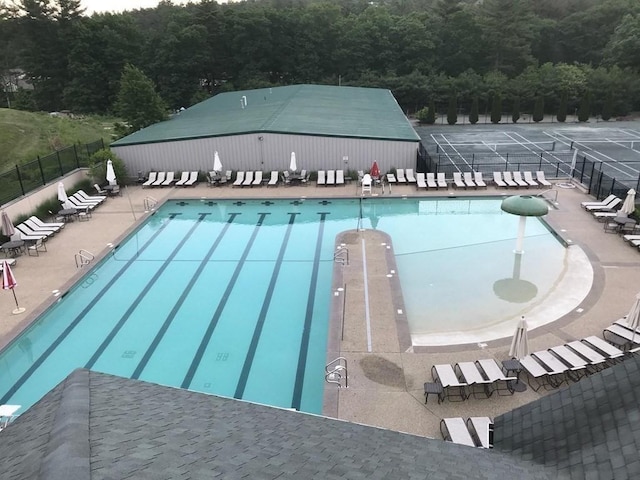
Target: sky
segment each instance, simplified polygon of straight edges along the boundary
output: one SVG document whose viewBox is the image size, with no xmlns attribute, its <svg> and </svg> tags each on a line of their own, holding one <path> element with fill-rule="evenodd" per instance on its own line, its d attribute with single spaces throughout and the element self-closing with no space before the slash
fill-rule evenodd
<svg viewBox="0 0 640 480">
<path fill-rule="evenodd" d="M 86 8 L 86 14 L 89 15 L 96 12 L 121 12 L 125 10 L 132 10 L 146 8 L 153 8 L 157 6 L 160 0 L 81 0 L 82 6 Z M 182 4 L 187 3 L 187 0 L 172 0 L 172 3 L 177 4 Z M 218 0 L 218 4 L 222 2 Z"/>
</svg>

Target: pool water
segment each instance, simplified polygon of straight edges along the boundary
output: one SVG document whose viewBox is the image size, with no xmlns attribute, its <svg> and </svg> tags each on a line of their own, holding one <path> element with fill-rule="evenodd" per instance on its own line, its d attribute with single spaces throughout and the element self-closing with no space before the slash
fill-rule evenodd
<svg viewBox="0 0 640 480">
<path fill-rule="evenodd" d="M 22 412 L 74 370 L 81 367 L 121 376 L 315 413 L 321 413 L 335 237 L 340 231 L 373 227 L 391 234 L 412 335 L 454 329 L 474 328 L 480 322 L 490 322 L 523 308 L 522 304 L 495 299 L 494 280 L 512 278 L 517 217 L 500 212 L 500 199 L 439 200 L 387 199 L 302 200 L 170 201 L 144 223 L 28 329 L 0 354 L 0 403 L 22 404 Z M 533 218 L 527 225 L 526 254 L 518 268 L 520 277 L 536 284 L 538 298 L 553 282 L 565 250 L 541 222 Z M 541 274 L 540 255 L 553 267 Z"/>
</svg>

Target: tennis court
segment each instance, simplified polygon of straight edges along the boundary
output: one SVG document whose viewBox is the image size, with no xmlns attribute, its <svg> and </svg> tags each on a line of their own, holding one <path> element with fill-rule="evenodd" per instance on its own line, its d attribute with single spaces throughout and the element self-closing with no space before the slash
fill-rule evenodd
<svg viewBox="0 0 640 480">
<path fill-rule="evenodd" d="M 488 174 L 497 170 L 543 170 L 547 176 L 554 178 L 568 178 L 572 176 L 587 185 L 591 185 L 595 174 L 602 174 L 629 188 L 638 188 L 640 176 L 640 122 L 613 122 L 600 124 L 580 125 L 539 124 L 535 125 L 457 126 L 416 127 L 430 156 L 429 171 L 443 171 L 449 174 L 456 171 L 480 171 Z"/>
</svg>

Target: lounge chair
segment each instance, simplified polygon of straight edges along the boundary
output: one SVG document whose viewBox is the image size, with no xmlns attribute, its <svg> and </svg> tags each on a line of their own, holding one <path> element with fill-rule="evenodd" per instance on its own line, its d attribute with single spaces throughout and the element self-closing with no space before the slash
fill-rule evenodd
<svg viewBox="0 0 640 480">
<path fill-rule="evenodd" d="M 589 362 L 564 345 L 549 348 L 549 352 L 555 356 L 569 367 L 567 374 L 575 381 L 579 380 L 581 376 L 585 375 L 587 372 L 587 367 Z"/>
<path fill-rule="evenodd" d="M 37 216 L 32 216 L 28 219 L 30 220 L 35 224 L 42 227 L 55 227 L 64 228 L 65 224 L 64 222 L 44 222 L 40 220 Z"/>
<path fill-rule="evenodd" d="M 87 201 L 100 203 L 104 202 L 107 198 L 107 196 L 95 196 L 89 195 L 81 189 L 79 189 L 75 194 L 77 198 L 83 199 Z"/>
<path fill-rule="evenodd" d="M 408 183 L 416 183 L 417 181 L 414 174 L 414 170 L 412 169 L 407 169 L 405 173 L 406 179 Z"/>
<path fill-rule="evenodd" d="M 437 189 L 438 185 L 435 178 L 435 174 L 433 173 L 428 173 L 427 172 L 426 177 L 427 188 L 432 189 L 430 188 Z"/>
<path fill-rule="evenodd" d="M 232 172 L 231 170 L 227 170 L 224 175 L 220 175 L 219 184 L 224 184 L 232 180 Z"/>
<path fill-rule="evenodd" d="M 58 227 L 50 226 L 51 227 L 37 225 L 31 218 L 24 220 L 23 225 L 35 232 L 40 232 L 46 234 L 52 235 L 60 231 L 62 227 Z"/>
<path fill-rule="evenodd" d="M 16 232 L 10 237 L 10 241 L 19 241 L 21 240 L 25 242 L 34 241 L 45 238 L 47 237 L 41 234 L 33 235 L 26 234 L 21 232 L 17 225 L 15 226 Z M 22 246 L 16 250 L 22 251 Z"/>
<path fill-rule="evenodd" d="M 494 359 L 482 359 L 475 362 L 477 368 L 483 372 L 485 377 L 492 383 L 492 391 L 497 391 L 499 395 L 504 395 L 499 392 L 508 392 L 511 396 L 514 392 L 513 385 L 518 380 L 517 377 L 510 376 L 506 376 Z"/>
<path fill-rule="evenodd" d="M 601 211 L 593 211 L 591 212 L 595 219 L 601 222 L 617 217 L 620 214 L 616 211 L 603 212 Z"/>
<path fill-rule="evenodd" d="M 251 186 L 253 182 L 254 175 L 254 171 L 248 171 L 246 172 L 245 173 L 244 180 L 241 185 L 242 187 Z"/>
<path fill-rule="evenodd" d="M 566 380 L 566 376 L 573 368 L 565 362 L 561 361 L 558 357 L 552 354 L 550 350 L 543 350 L 532 353 L 532 356 L 548 370 L 555 384 L 557 381 L 557 386 L 561 385 Z M 583 366 L 580 368 L 584 368 L 584 364 Z"/>
<path fill-rule="evenodd" d="M 464 172 L 463 175 L 463 180 L 465 184 L 466 188 L 477 188 L 477 186 L 472 177 L 472 172 Z"/>
<path fill-rule="evenodd" d="M 158 174 L 158 172 L 153 171 L 149 173 L 149 177 L 146 181 L 142 183 L 142 188 L 151 186 L 156 182 Z"/>
<path fill-rule="evenodd" d="M 519 360 L 521 365 L 528 375 L 528 381 L 529 385 L 534 391 L 538 391 L 542 386 L 546 389 L 549 387 L 556 388 L 564 382 L 564 375 L 568 367 L 556 361 L 559 365 L 559 370 L 554 370 L 545 363 L 544 365 L 532 355 L 529 355 Z M 531 382 L 535 379 L 535 385 Z M 557 366 L 554 362 L 554 366 Z"/>
<path fill-rule="evenodd" d="M 594 349 L 599 352 L 608 359 L 610 363 L 616 363 L 624 358 L 624 352 L 620 349 L 604 340 L 596 336 L 590 336 L 581 340 L 581 342 Z"/>
<path fill-rule="evenodd" d="M 622 346 L 623 350 L 631 345 L 636 345 L 640 344 L 640 331 L 635 331 L 627 325 L 626 320 L 619 320 L 603 330 L 603 338 L 608 341 Z"/>
<path fill-rule="evenodd" d="M 445 174 L 444 172 L 438 172 L 436 178 L 438 188 L 442 188 L 447 189 L 448 187 L 446 179 Z"/>
<path fill-rule="evenodd" d="M 262 185 L 263 177 L 263 172 L 261 171 L 256 171 L 254 175 L 254 178 L 252 183 L 251 186 L 260 186 Z"/>
<path fill-rule="evenodd" d="M 326 185 L 335 185 L 335 170 L 328 170 L 327 173 L 326 181 Z"/>
<path fill-rule="evenodd" d="M 496 186 L 497 187 L 502 187 L 507 188 L 507 185 L 502 178 L 502 176 L 501 172 L 495 171 L 493 173 L 493 179 Z"/>
<path fill-rule="evenodd" d="M 537 171 L 536 174 L 536 179 L 537 181 L 540 185 L 548 187 L 552 185 L 545 177 L 544 171 Z"/>
<path fill-rule="evenodd" d="M 397 169 L 396 174 L 396 178 L 398 183 L 407 183 L 407 179 L 405 176 L 405 174 L 404 169 Z"/>
<path fill-rule="evenodd" d="M 462 380 L 467 384 L 469 389 L 468 395 L 469 397 L 472 393 L 475 399 L 478 393 L 483 393 L 487 398 L 491 396 L 493 392 L 491 386 L 493 382 L 487 378 L 485 378 L 479 370 L 474 362 L 459 362 L 454 367 L 454 371 L 458 374 L 458 378 Z"/>
<path fill-rule="evenodd" d="M 371 174 L 365 174 L 362 179 L 361 186 L 361 195 L 364 196 L 366 192 L 367 193 L 371 194 L 372 192 L 372 179 L 370 175 Z"/>
<path fill-rule="evenodd" d="M 466 391 L 467 383 L 459 379 L 451 365 L 447 364 L 441 364 L 439 365 L 432 365 L 431 372 L 434 382 L 438 382 L 442 385 L 444 394 L 448 399 L 459 397 L 461 401 L 469 398 Z"/>
<path fill-rule="evenodd" d="M 607 366 L 607 358 L 592 347 L 582 341 L 576 340 L 566 344 L 566 347 L 570 349 L 588 361 L 591 368 L 592 366 L 592 371 L 597 371 Z"/>
<path fill-rule="evenodd" d="M 44 239 L 54 234 L 54 232 L 50 231 L 37 231 L 33 230 L 24 224 L 15 225 L 15 229 L 20 233 L 22 240 L 31 240 Z"/>
<path fill-rule="evenodd" d="M 604 199 L 600 201 L 589 201 L 581 202 L 581 205 L 584 209 L 588 206 L 598 206 L 605 205 L 610 202 L 617 198 L 619 198 L 614 194 L 610 194 L 609 196 Z"/>
<path fill-rule="evenodd" d="M 164 181 L 159 185 L 163 187 L 166 186 L 170 186 L 175 180 L 175 172 L 173 171 L 169 171 L 168 173 L 167 171 Z"/>
<path fill-rule="evenodd" d="M 513 181 L 517 184 L 518 187 L 529 188 L 530 185 L 523 179 L 520 172 L 519 171 L 515 171 L 513 172 L 512 173 L 513 177 Z"/>
<path fill-rule="evenodd" d="M 198 178 L 199 172 L 197 171 L 191 171 L 188 179 L 185 183 L 184 186 L 193 186 L 198 182 Z"/>
<path fill-rule="evenodd" d="M 465 423 L 464 419 L 460 417 L 453 418 L 443 418 L 440 423 L 440 428 L 442 436 L 444 440 L 458 444 L 475 447 L 476 445 Z"/>
<path fill-rule="evenodd" d="M 163 171 L 159 172 L 158 173 L 156 179 L 150 186 L 154 187 L 162 185 L 166 177 L 167 173 Z"/>
<path fill-rule="evenodd" d="M 338 185 L 343 185 L 345 184 L 344 175 L 344 170 L 336 170 L 336 175 L 335 184 Z"/>
<path fill-rule="evenodd" d="M 98 201 L 92 200 L 88 200 L 77 194 L 77 192 L 67 198 L 70 199 L 82 204 L 93 205 L 94 207 L 99 205 L 101 203 Z"/>
<path fill-rule="evenodd" d="M 615 207 L 619 205 L 623 201 L 619 198 L 617 197 L 605 205 L 588 205 L 584 208 L 589 211 L 609 211 L 614 210 Z"/>
<path fill-rule="evenodd" d="M 69 204 L 70 208 L 74 208 L 78 210 L 82 210 L 88 208 L 92 211 L 96 206 L 96 204 L 92 203 L 83 202 L 79 201 L 76 197 L 70 196 L 67 200 L 67 204 Z"/>
<path fill-rule="evenodd" d="M 243 182 L 244 182 L 245 172 L 243 171 L 238 171 L 236 175 L 236 178 L 232 185 L 233 187 L 242 186 Z"/>
<path fill-rule="evenodd" d="M 425 179 L 425 174 L 421 172 L 419 172 L 415 175 L 417 175 L 416 181 L 416 185 L 417 189 L 418 189 L 422 188 L 426 190 L 427 186 Z"/>
<path fill-rule="evenodd" d="M 474 181 L 477 187 L 480 187 L 487 188 L 487 186 L 484 180 L 483 181 L 483 176 L 482 172 L 474 172 Z"/>
<path fill-rule="evenodd" d="M 39 256 L 39 252 L 42 251 L 47 251 L 46 245 L 43 239 L 37 239 L 33 244 L 28 246 L 27 249 L 27 254 L 30 256 Z"/>
<path fill-rule="evenodd" d="M 512 179 L 512 175 L 510 171 L 505 171 L 501 174 L 503 175 L 503 180 L 507 187 L 513 187 L 517 188 L 518 184 Z"/>
<path fill-rule="evenodd" d="M 525 171 L 523 172 L 524 180 L 529 186 L 538 188 L 539 186 L 540 188 L 540 184 L 533 179 L 532 172 L 530 171 Z"/>
<path fill-rule="evenodd" d="M 393 183 L 397 183 L 397 180 L 394 174 L 392 173 L 387 173 L 386 175 L 387 183 L 391 184 Z"/>
<path fill-rule="evenodd" d="M 466 184 L 463 182 L 462 177 L 462 173 L 460 172 L 454 172 L 453 174 L 453 178 L 454 186 L 457 188 L 466 188 Z"/>
<path fill-rule="evenodd" d="M 318 172 L 317 179 L 317 183 L 316 181 L 317 186 L 324 185 L 322 186 L 326 186 L 326 180 L 325 171 L 323 170 L 319 170 Z"/>
<path fill-rule="evenodd" d="M 97 193 L 101 195 L 102 196 L 107 196 L 108 194 L 108 192 L 100 187 L 98 184 L 94 184 L 94 188 L 96 189 Z"/>
<path fill-rule="evenodd" d="M 279 172 L 277 171 L 271 171 L 271 175 L 269 180 L 267 184 L 267 187 L 274 186 L 276 186 L 277 188 Z"/>
<path fill-rule="evenodd" d="M 492 444 L 490 436 L 490 427 L 493 423 L 489 417 L 469 417 L 466 422 L 469 431 L 477 445 L 482 448 L 491 448 Z"/>
<path fill-rule="evenodd" d="M 182 171 L 181 176 L 177 181 L 176 180 L 175 186 L 184 186 L 190 176 L 190 172 L 188 171 Z"/>
</svg>

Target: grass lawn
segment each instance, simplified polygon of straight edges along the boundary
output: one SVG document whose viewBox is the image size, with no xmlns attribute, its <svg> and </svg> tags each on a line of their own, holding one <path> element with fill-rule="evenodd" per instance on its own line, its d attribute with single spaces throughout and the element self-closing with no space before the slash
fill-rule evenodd
<svg viewBox="0 0 640 480">
<path fill-rule="evenodd" d="M 39 155 L 46 155 L 58 149 L 78 143 L 89 143 L 103 138 L 106 146 L 111 140 L 112 127 L 117 118 L 93 116 L 84 116 L 77 118 L 55 117 L 43 112 L 29 112 L 0 108 L 0 172 L 6 171 L 15 165 L 35 159 Z"/>
</svg>

